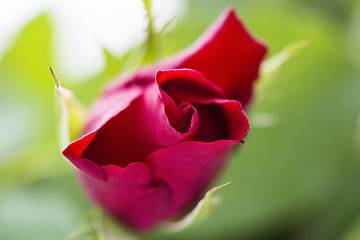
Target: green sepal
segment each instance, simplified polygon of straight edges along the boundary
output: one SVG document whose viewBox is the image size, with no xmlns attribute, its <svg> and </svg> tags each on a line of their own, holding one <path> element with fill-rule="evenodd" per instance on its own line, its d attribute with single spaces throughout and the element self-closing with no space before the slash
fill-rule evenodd
<svg viewBox="0 0 360 240">
<path fill-rule="evenodd" d="M 134 240 L 139 239 L 139 236 L 135 233 L 124 227 L 118 221 L 108 214 L 103 211 L 99 209 L 94 209 L 84 218 L 84 225 L 70 233 L 69 235 L 64 238 L 64 240 L 125 240 Z"/>
<path fill-rule="evenodd" d="M 265 60 L 261 65 L 260 70 L 260 80 L 257 85 L 258 91 L 264 91 L 267 87 L 273 83 L 274 79 L 274 77 L 276 74 L 281 68 L 289 59 L 309 45 L 310 42 L 307 40 L 300 40 L 298 41 L 292 42 L 288 44 L 285 48 L 275 55 L 269 59 Z"/>
<path fill-rule="evenodd" d="M 287 62 L 295 55 L 309 45 L 309 40 L 300 40 L 288 44 L 285 48 L 269 59 L 265 60 L 260 67 L 260 78 L 256 85 L 256 97 L 253 101 L 253 105 L 257 105 L 262 99 L 267 89 L 275 82 L 277 74 L 281 69 L 284 65 Z M 277 124 L 278 120 L 277 116 L 271 113 L 257 113 L 251 116 L 251 121 L 253 129 L 254 128 L 271 127 Z"/>
<path fill-rule="evenodd" d="M 165 33 L 168 29 L 171 24 L 174 23 L 176 18 L 175 17 L 166 22 L 164 26 L 162 27 L 160 31 L 156 33 L 157 37 L 160 37 L 165 34 Z"/>
<path fill-rule="evenodd" d="M 109 79 L 110 80 L 126 70 L 133 68 L 135 68 L 141 66 L 141 62 L 143 57 L 142 53 L 138 51 L 138 46 L 135 46 L 124 53 L 120 55 L 117 55 L 113 53 L 108 49 L 104 47 L 103 48 L 103 52 L 105 59 L 105 78 Z"/>
<path fill-rule="evenodd" d="M 121 70 L 121 64 L 119 63 L 119 59 L 109 50 L 107 48 L 103 48 L 103 54 L 105 58 L 106 62 L 105 67 L 105 71 L 107 75 L 110 79 L 111 78 L 119 74 Z"/>
<path fill-rule="evenodd" d="M 72 92 L 65 88 L 61 87 L 59 80 L 54 72 L 50 66 L 50 69 L 55 81 L 55 90 L 57 94 L 59 102 L 60 108 L 60 115 L 61 113 L 60 122 L 60 141 L 62 149 L 67 146 L 70 142 L 75 140 L 80 137 L 82 128 L 83 128 L 85 120 L 85 110 L 78 100 L 76 98 Z"/>
<path fill-rule="evenodd" d="M 232 182 L 229 182 L 222 185 L 213 188 L 206 192 L 205 196 L 200 200 L 194 208 L 194 209 L 181 219 L 173 222 L 170 222 L 164 225 L 164 227 L 167 231 L 172 232 L 178 232 L 183 230 L 195 224 L 197 224 L 202 221 L 208 217 L 214 205 L 217 204 L 219 199 L 214 196 L 213 196 L 215 192 L 221 188 L 230 184 Z"/>
</svg>

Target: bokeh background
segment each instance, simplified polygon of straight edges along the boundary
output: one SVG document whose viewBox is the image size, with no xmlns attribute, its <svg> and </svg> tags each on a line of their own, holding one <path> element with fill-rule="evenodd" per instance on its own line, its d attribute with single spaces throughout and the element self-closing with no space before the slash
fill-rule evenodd
<svg viewBox="0 0 360 240">
<path fill-rule="evenodd" d="M 150 234 L 144 239 L 307 239 L 332 239 L 351 240 L 360 239 L 360 0 L 225 0 L 155 1 L 158 29 L 175 16 L 169 28 L 158 36 L 156 59 L 168 55 L 191 44 L 227 6 L 232 5 L 251 32 L 267 43 L 270 49 L 268 57 L 275 54 L 292 41 L 307 39 L 311 44 L 288 61 L 277 74 L 274 82 L 261 95 L 249 110 L 251 129 L 245 143 L 234 155 L 229 165 L 216 183 L 233 182 L 217 192 L 222 198 L 221 204 L 214 208 L 208 219 L 181 232 L 172 235 L 161 230 Z M 70 2 L 61 6 L 58 0 L 35 8 L 37 1 L 23 1 L 1 1 L 0 8 L 10 17 L 0 22 L 0 83 L 0 239 L 8 240 L 19 239 L 35 240 L 62 239 L 71 231 L 81 226 L 83 218 L 92 206 L 76 183 L 73 167 L 61 155 L 58 138 L 58 109 L 56 105 L 53 80 L 48 69 L 49 64 L 56 70 L 64 87 L 72 90 L 86 107 L 100 94 L 101 86 L 119 72 L 140 64 L 142 43 L 145 37 L 146 20 L 141 1 L 118 1 L 124 5 L 115 5 L 112 1 Z M 124 2 L 134 2 L 133 6 Z"/>
</svg>

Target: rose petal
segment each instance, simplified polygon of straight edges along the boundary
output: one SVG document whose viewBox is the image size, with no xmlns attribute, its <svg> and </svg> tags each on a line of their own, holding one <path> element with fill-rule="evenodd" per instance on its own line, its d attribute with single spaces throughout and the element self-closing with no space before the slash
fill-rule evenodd
<svg viewBox="0 0 360 240">
<path fill-rule="evenodd" d="M 89 145 L 93 139 L 97 132 L 93 132 L 73 142 L 63 151 L 63 155 L 73 163 L 74 165 L 85 173 L 99 180 L 103 181 L 107 181 L 107 178 L 105 173 L 101 167 L 96 163 L 88 159 L 82 157 L 82 155 L 85 150 Z"/>
<path fill-rule="evenodd" d="M 226 97 L 225 93 L 221 89 L 205 78 L 203 74 L 198 71 L 191 69 L 169 69 L 171 70 L 159 71 L 156 74 L 156 80 L 158 85 L 161 90 L 172 98 L 177 104 L 184 103 L 206 103 L 210 100 L 217 98 L 224 98 Z"/>
<path fill-rule="evenodd" d="M 156 79 L 159 89 L 160 98 L 164 102 L 165 108 L 165 112 L 171 125 L 178 131 L 183 133 L 188 132 L 193 120 L 194 124 L 191 126 L 197 126 L 194 121 L 198 120 L 198 116 L 192 117 L 195 112 L 194 107 L 188 104 L 197 103 L 207 103 L 211 101 L 215 98 L 225 97 L 225 94 L 215 85 L 209 81 L 198 71 L 190 69 L 170 69 L 172 70 L 158 71 L 156 75 Z"/>
<path fill-rule="evenodd" d="M 102 98 L 95 102 L 90 110 L 88 117 L 87 116 L 88 121 L 83 132 L 85 134 L 95 130 L 100 127 L 111 118 L 129 106 L 132 101 L 133 101 L 141 95 L 143 90 L 137 87 L 136 87 L 123 91 L 119 91 L 115 94 L 107 96 L 106 98 Z"/>
<path fill-rule="evenodd" d="M 160 97 L 162 101 L 164 104 L 165 109 L 165 113 L 171 126 L 179 132 L 181 133 L 185 133 L 190 131 L 190 128 L 194 129 L 194 126 L 197 126 L 198 122 L 198 116 L 193 106 L 187 104 L 180 106 L 177 105 L 173 99 L 161 90 L 159 90 Z"/>
<path fill-rule="evenodd" d="M 137 99 L 138 99 L 141 92 L 139 89 L 135 89 L 126 93 L 121 93 L 117 96 L 115 95 L 97 103 L 96 105 L 98 112 L 94 111 L 90 114 L 91 118 L 86 128 L 85 133 L 96 126 L 98 127 L 81 138 L 71 143 L 63 152 L 64 156 L 67 158 L 78 168 L 91 176 L 101 180 L 106 181 L 107 179 L 106 175 L 99 165 L 103 165 L 100 153 L 96 153 L 95 156 L 88 156 L 92 154 L 83 154 L 89 151 L 89 146 L 94 146 L 94 138 L 97 143 L 98 141 L 98 131 L 104 126 L 108 129 L 109 122 L 113 122 L 117 114 L 127 108 Z M 105 157 L 106 156 L 105 162 L 110 161 L 109 158 L 112 154 L 108 151 L 104 152 Z M 103 107 L 110 103 L 116 103 L 111 107 Z M 114 146 L 113 142 L 106 150 L 110 150 Z M 100 149 L 104 148 L 104 144 L 100 142 Z M 118 103 L 118 101 L 119 99 L 124 101 Z M 99 136 L 103 135 L 101 132 Z"/>
<path fill-rule="evenodd" d="M 82 170 L 97 176 L 101 173 L 86 170 L 87 166 L 79 165 L 87 159 L 92 161 L 91 165 L 115 165 L 126 167 L 129 163 L 136 162 L 140 162 L 151 152 L 158 148 L 165 147 L 181 141 L 190 135 L 195 131 L 197 120 L 192 124 L 189 131 L 183 133 L 179 132 L 171 126 L 165 112 L 164 103 L 159 99 L 157 86 L 154 83 L 153 86 L 143 90 L 146 92 L 132 101 L 126 108 L 122 110 L 102 124 L 93 132 L 70 144 L 64 152 L 69 159 L 78 167 Z"/>
<path fill-rule="evenodd" d="M 249 122 L 246 114 L 243 110 L 242 105 L 240 102 L 232 100 L 222 99 L 216 99 L 215 98 L 214 103 L 220 105 L 222 108 L 227 121 L 226 124 L 228 127 L 228 139 L 242 141 L 247 134 L 248 134 L 249 128 Z"/>
<path fill-rule="evenodd" d="M 220 140 L 234 140 L 241 141 L 246 135 L 249 129 L 249 125 L 247 117 L 243 110 L 240 102 L 234 100 L 220 99 L 214 99 L 211 103 L 207 104 L 195 104 L 194 106 L 199 116 L 199 123 L 195 133 L 190 139 L 198 141 L 210 142 Z"/>
<path fill-rule="evenodd" d="M 151 170 L 147 164 L 137 162 L 129 164 L 125 169 L 118 166 L 111 165 L 103 166 L 102 167 L 108 178 L 107 182 L 100 181 L 84 173 L 80 173 L 79 177 L 88 195 L 99 205 L 120 219 L 124 223 L 132 227 L 139 229 L 146 229 L 153 226 L 165 217 L 170 205 L 171 197 L 169 190 L 166 185 L 159 182 L 154 181 L 151 175 Z"/>
<path fill-rule="evenodd" d="M 187 141 L 166 148 L 157 150 L 149 155 L 144 162 L 149 164 L 154 179 L 166 183 L 171 191 L 171 207 L 167 213 L 167 217 L 172 217 L 180 212 L 185 210 L 198 200 L 220 171 L 226 160 L 227 154 L 236 141 L 218 141 L 210 143 Z"/>
<path fill-rule="evenodd" d="M 154 148 L 146 142 L 147 139 L 142 138 L 143 115 L 142 106 L 142 97 L 140 97 L 135 100 L 125 109 L 109 120 L 102 126 L 98 129 L 96 134 L 90 144 L 84 151 L 82 155 L 83 158 L 87 158 L 100 165 L 107 165 L 111 164 L 125 167 L 130 163 L 139 161 L 149 153 Z"/>
<path fill-rule="evenodd" d="M 99 204 L 130 226 L 139 229 L 148 229 L 161 221 L 175 216 L 191 207 L 204 193 L 224 165 L 227 155 L 233 146 L 244 138 L 248 131 L 248 120 L 241 107 L 248 103 L 252 93 L 252 85 L 258 73 L 260 63 L 267 49 L 251 37 L 236 17 L 233 8 L 223 14 L 195 44 L 177 55 L 127 74 L 121 81 L 112 83 L 92 109 L 85 131 L 86 135 L 68 146 L 62 153 L 81 170 L 80 178 L 88 194 Z M 155 72 L 166 69 L 171 70 L 158 72 L 155 83 Z"/>
<path fill-rule="evenodd" d="M 166 146 L 176 143 L 186 138 L 194 132 L 197 126 L 198 121 L 197 120 L 198 117 L 194 110 L 192 106 L 189 105 L 183 106 L 179 108 L 175 103 L 173 99 L 168 96 L 162 95 L 158 87 L 155 83 L 151 85 L 151 89 L 145 93 L 146 102 L 145 100 L 145 108 L 153 117 L 151 124 L 152 125 L 151 132 L 149 132 L 149 138 L 153 138 L 153 140 L 161 142 L 162 144 L 167 143 L 163 146 Z M 172 125 L 173 122 L 176 125 Z"/>
<path fill-rule="evenodd" d="M 234 9 L 230 9 L 223 13 L 219 18 L 197 42 L 181 56 L 178 57 L 180 67 L 191 68 L 200 71 L 212 82 L 224 90 L 231 99 L 236 99 L 246 106 L 252 93 L 252 85 L 254 80 L 258 77 L 259 67 L 262 60 L 266 52 L 266 47 L 254 39 L 246 30 L 243 25 L 236 16 Z"/>
<path fill-rule="evenodd" d="M 252 85 L 254 81 L 258 76 L 259 67 L 262 60 L 266 53 L 266 47 L 254 39 L 246 30 L 240 20 L 236 17 L 234 9 L 228 9 L 217 20 L 191 47 L 173 56 L 138 70 L 134 73 L 129 73 L 117 81 L 112 82 L 106 89 L 105 94 L 106 95 L 119 91 L 119 89 L 132 87 L 137 85 L 141 86 L 153 83 L 153 77 L 158 70 L 182 68 L 190 68 L 198 71 L 205 75 L 205 77 L 224 90 L 229 98 L 238 100 L 245 106 L 248 102 L 252 94 Z"/>
</svg>

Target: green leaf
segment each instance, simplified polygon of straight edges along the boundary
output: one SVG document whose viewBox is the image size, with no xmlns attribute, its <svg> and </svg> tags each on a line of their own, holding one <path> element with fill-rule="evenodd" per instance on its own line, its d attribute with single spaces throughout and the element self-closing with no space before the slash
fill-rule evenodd
<svg viewBox="0 0 360 240">
<path fill-rule="evenodd" d="M 97 234 L 93 228 L 92 226 L 84 226 L 80 228 L 73 231 L 64 238 L 64 240 L 72 240 L 89 239 L 94 239 L 99 240 L 99 238 Z"/>
<path fill-rule="evenodd" d="M 253 105 L 257 105 L 263 99 L 264 95 L 267 90 L 274 82 L 276 78 L 278 73 L 287 61 L 297 53 L 302 50 L 309 45 L 309 40 L 300 40 L 293 42 L 289 43 L 285 48 L 275 55 L 269 59 L 263 62 L 260 67 L 260 78 L 256 85 L 257 95 L 254 101 Z M 273 114 L 267 114 L 262 113 L 256 117 L 255 122 L 255 127 L 266 127 L 273 126 L 276 121 L 272 121 L 278 117 L 272 115 L 271 120 L 268 117 L 264 118 L 264 116 L 269 116 Z"/>
<path fill-rule="evenodd" d="M 106 76 L 103 77 L 109 80 L 118 75 L 122 72 L 128 69 L 140 66 L 143 57 L 142 53 L 138 53 L 139 46 L 135 46 L 135 47 L 130 49 L 126 52 L 123 54 L 119 56 L 116 55 L 106 48 L 103 48 L 103 53 L 105 57 L 106 62 L 104 71 Z"/>
<path fill-rule="evenodd" d="M 159 37 L 165 33 L 165 32 L 169 27 L 175 20 L 175 18 L 170 19 L 168 22 L 165 23 L 165 24 L 157 34 L 156 32 L 157 37 Z"/>
<path fill-rule="evenodd" d="M 115 219 L 106 213 L 99 209 L 93 209 L 84 220 L 84 225 L 70 233 L 64 240 L 94 239 L 101 240 L 128 240 L 137 239 L 140 237 L 136 233 L 131 231 L 123 226 Z M 215 203 L 218 203 L 218 199 L 213 196 L 217 190 L 231 183 L 232 182 L 227 183 L 210 189 L 205 195 L 197 204 L 193 210 L 180 220 L 168 223 L 163 226 L 166 231 L 173 232 L 181 231 L 192 225 L 200 222 L 209 216 L 211 210 Z"/>
<path fill-rule="evenodd" d="M 45 14 L 41 14 L 27 24 L 17 35 L 7 48 L 0 62 L 0 101 L 4 104 L 0 104 L 0 111 L 2 116 L 6 116 L 5 121 L 15 123 L 3 126 L 0 131 L 6 138 L 6 145 L 0 151 L 0 191 L 6 188 L 33 183 L 36 180 L 54 177 L 69 170 L 62 160 L 55 139 L 57 134 L 54 115 L 53 86 L 49 81 L 49 73 L 46 68 L 53 62 L 53 28 L 49 16 Z"/>
<path fill-rule="evenodd" d="M 106 48 L 103 48 L 103 53 L 105 57 L 106 62 L 105 67 L 105 71 L 110 78 L 111 78 L 115 76 L 120 73 L 121 69 L 121 65 L 118 62 L 118 61 L 117 57 Z"/>
<path fill-rule="evenodd" d="M 0 82 L 4 82 L 4 84 L 10 84 L 16 88 L 16 92 L 23 91 L 29 93 L 38 93 L 40 92 L 44 94 L 50 95 L 49 92 L 44 89 L 48 74 L 44 68 L 53 62 L 53 53 L 52 49 L 53 37 L 53 29 L 47 14 L 43 14 L 30 22 L 20 33 L 10 48 L 5 54 L 0 64 L 0 73 L 9 75 L 11 79 L 11 83 L 7 83 L 9 78 L 2 78 L 0 75 Z"/>
<path fill-rule="evenodd" d="M 77 100 L 72 92 L 60 86 L 60 82 L 58 78 L 54 72 L 51 67 L 49 67 L 55 81 L 55 89 L 58 96 L 60 106 L 61 116 L 60 125 L 61 147 L 62 149 L 72 141 L 78 138 L 82 129 L 84 125 L 85 119 L 85 111 L 81 104 Z"/>
<path fill-rule="evenodd" d="M 61 159 L 61 157 L 55 142 L 37 142 L 26 148 L 19 149 L 16 156 L 10 157 L 8 163 L 0 166 L 0 192 L 10 186 L 12 187 L 16 187 L 20 185 L 29 184 L 37 180 L 55 177 L 72 171 L 73 170 L 72 166 L 66 164 L 62 161 L 49 161 L 49 159 Z"/>
<path fill-rule="evenodd" d="M 173 222 L 169 223 L 164 226 L 168 231 L 173 232 L 178 232 L 183 230 L 194 224 L 196 224 L 208 217 L 213 206 L 213 205 L 217 203 L 215 196 L 213 196 L 214 193 L 221 188 L 230 184 L 232 182 L 229 182 L 222 185 L 213 188 L 206 192 L 205 196 L 199 201 L 193 210 L 180 220 Z"/>
<path fill-rule="evenodd" d="M 309 41 L 307 40 L 300 40 L 288 44 L 285 48 L 274 56 L 267 60 L 262 63 L 260 70 L 260 76 L 261 80 L 259 82 L 257 86 L 258 88 L 263 89 L 265 88 L 273 82 L 274 76 L 288 60 L 292 57 L 297 53 L 302 50 L 309 45 Z"/>
<path fill-rule="evenodd" d="M 70 233 L 64 240 L 96 239 L 97 240 L 134 240 L 139 238 L 135 233 L 130 231 L 124 227 L 115 219 L 101 210 L 99 209 L 94 209 L 88 214 L 84 220 L 84 225 Z"/>
</svg>

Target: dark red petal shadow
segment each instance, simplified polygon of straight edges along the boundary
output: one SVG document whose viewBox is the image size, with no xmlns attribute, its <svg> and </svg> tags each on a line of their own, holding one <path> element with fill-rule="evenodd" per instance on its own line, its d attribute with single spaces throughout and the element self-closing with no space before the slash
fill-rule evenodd
<svg viewBox="0 0 360 240">
<path fill-rule="evenodd" d="M 220 99 L 214 99 L 211 103 L 203 105 L 201 104 L 195 104 L 194 106 L 199 116 L 199 122 L 198 127 L 193 135 L 192 134 L 191 140 L 201 141 L 206 142 L 210 142 L 220 140 L 235 140 L 240 142 L 246 135 L 249 129 L 249 125 L 247 117 L 245 113 L 242 109 L 242 106 L 240 102 L 234 100 Z"/>
<path fill-rule="evenodd" d="M 215 98 L 226 98 L 226 96 L 222 89 L 218 87 L 208 80 L 201 72 L 191 69 L 169 69 L 171 70 L 159 71 L 156 74 L 156 80 L 160 90 L 161 90 L 171 97 L 177 104 L 186 103 L 207 103 L 211 100 Z"/>
</svg>

